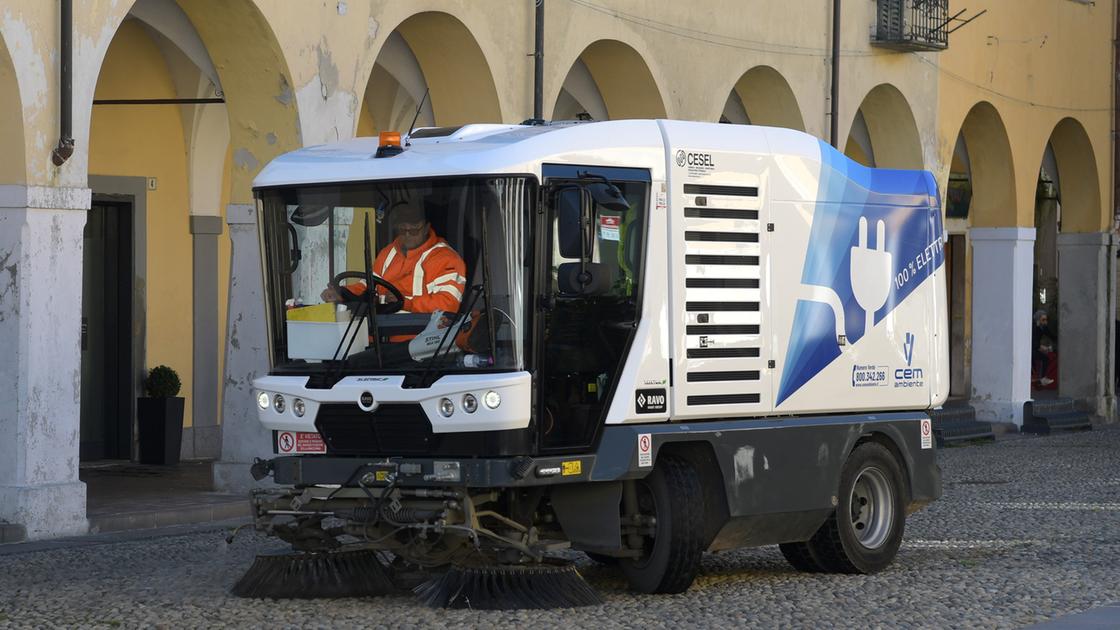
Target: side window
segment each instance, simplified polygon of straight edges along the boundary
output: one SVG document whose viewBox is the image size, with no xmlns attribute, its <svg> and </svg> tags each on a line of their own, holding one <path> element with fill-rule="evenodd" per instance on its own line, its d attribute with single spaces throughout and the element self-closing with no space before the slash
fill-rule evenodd
<svg viewBox="0 0 1120 630">
<path fill-rule="evenodd" d="M 591 292 L 594 296 L 619 298 L 636 297 L 639 292 L 640 267 L 644 241 L 644 225 L 647 208 L 648 185 L 640 182 L 614 182 L 631 207 L 624 211 L 612 210 L 592 201 L 593 207 L 588 245 L 592 251 L 591 261 L 595 267 L 593 273 L 601 274 Z M 554 296 L 573 293 L 561 278 L 561 272 L 568 265 L 579 265 L 579 256 L 570 252 L 565 256 L 559 228 L 559 219 L 555 214 L 552 218 L 552 250 L 550 274 Z M 578 194 L 562 195 L 557 204 L 578 203 Z"/>
</svg>

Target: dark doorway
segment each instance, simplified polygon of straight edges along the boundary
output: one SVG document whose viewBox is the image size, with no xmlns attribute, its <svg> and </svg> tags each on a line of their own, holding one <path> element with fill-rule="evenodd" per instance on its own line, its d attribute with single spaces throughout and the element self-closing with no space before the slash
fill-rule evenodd
<svg viewBox="0 0 1120 630">
<path fill-rule="evenodd" d="M 966 280 L 965 276 L 966 266 L 965 256 L 966 252 L 965 236 L 961 234 L 952 234 L 945 246 L 945 256 L 948 280 L 947 284 L 949 313 L 950 396 L 956 398 L 967 398 L 969 394 L 970 380 L 968 370 L 969 362 L 965 356 L 966 350 L 965 322 L 966 310 Z"/>
<path fill-rule="evenodd" d="M 133 200 L 123 196 L 104 197 L 94 195 L 83 237 L 83 287 L 81 337 L 81 392 L 80 459 L 131 459 L 132 421 L 134 403 L 132 353 L 133 233 Z"/>
</svg>

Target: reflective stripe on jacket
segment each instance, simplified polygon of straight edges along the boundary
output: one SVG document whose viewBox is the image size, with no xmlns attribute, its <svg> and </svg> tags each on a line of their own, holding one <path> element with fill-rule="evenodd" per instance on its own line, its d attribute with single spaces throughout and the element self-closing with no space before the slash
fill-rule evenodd
<svg viewBox="0 0 1120 630">
<path fill-rule="evenodd" d="M 464 293 L 466 278 L 465 264 L 460 255 L 430 228 L 428 239 L 415 249 L 402 253 L 398 238 L 379 252 L 374 264 L 373 272 L 395 286 L 405 297 L 402 312 L 429 313 L 439 310 L 451 313 L 457 312 Z M 384 295 L 387 291 L 379 288 L 379 294 Z"/>
</svg>

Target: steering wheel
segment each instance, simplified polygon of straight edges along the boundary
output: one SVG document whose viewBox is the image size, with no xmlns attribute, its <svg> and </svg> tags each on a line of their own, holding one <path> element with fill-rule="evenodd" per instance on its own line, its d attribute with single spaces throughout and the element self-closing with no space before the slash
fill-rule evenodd
<svg viewBox="0 0 1120 630">
<path fill-rule="evenodd" d="M 368 299 L 365 292 L 353 299 L 347 299 L 352 294 L 348 290 L 344 291 L 340 284 L 342 280 L 353 279 L 365 281 L 370 280 L 373 285 L 382 287 L 396 298 L 395 302 L 383 303 L 377 303 L 375 309 L 377 314 L 392 314 L 403 308 L 404 296 L 396 287 L 376 274 L 369 274 L 359 271 L 344 271 L 334 276 L 328 285 L 333 289 L 347 302 L 364 302 Z M 367 287 L 366 292 L 370 291 L 371 287 Z"/>
</svg>

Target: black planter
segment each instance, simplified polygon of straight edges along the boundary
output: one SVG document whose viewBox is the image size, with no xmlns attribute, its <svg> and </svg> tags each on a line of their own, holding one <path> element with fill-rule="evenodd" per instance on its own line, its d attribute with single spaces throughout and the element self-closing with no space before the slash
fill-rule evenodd
<svg viewBox="0 0 1120 630">
<path fill-rule="evenodd" d="M 184 408 L 184 397 L 156 398 L 140 397 L 138 401 L 138 435 L 140 464 L 175 465 L 180 461 Z"/>
</svg>

